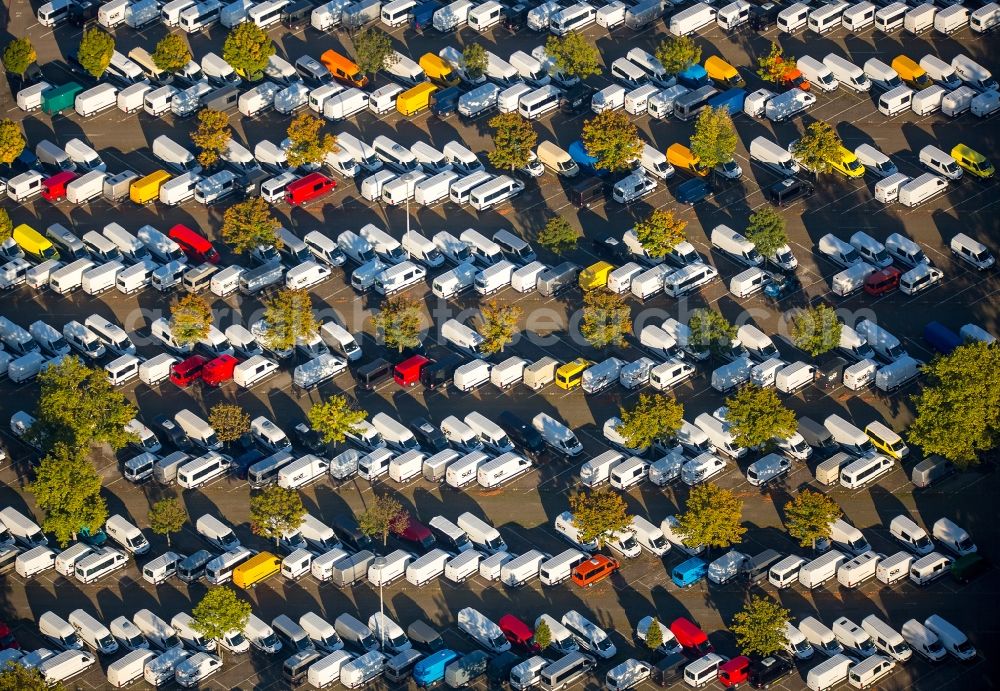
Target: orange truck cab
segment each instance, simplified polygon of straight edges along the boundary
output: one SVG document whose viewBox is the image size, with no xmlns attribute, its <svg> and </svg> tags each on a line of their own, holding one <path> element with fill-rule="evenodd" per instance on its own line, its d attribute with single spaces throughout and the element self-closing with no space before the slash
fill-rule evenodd
<svg viewBox="0 0 1000 691">
<path fill-rule="evenodd" d="M 596 554 L 594 557 L 578 565 L 572 570 L 571 575 L 572 580 L 580 587 L 589 587 L 607 578 L 619 568 L 619 561 L 601 554 Z"/>
<path fill-rule="evenodd" d="M 350 59 L 331 49 L 326 51 L 321 55 L 320 60 L 327 68 L 337 81 L 349 86 L 360 88 L 364 88 L 368 83 L 368 77 L 362 73 L 358 65 Z"/>
<path fill-rule="evenodd" d="M 798 88 L 804 91 L 810 91 L 811 87 L 810 83 L 806 80 L 803 74 L 797 68 L 794 61 L 788 63 L 788 67 L 783 74 L 779 84 L 787 88 Z M 779 64 L 783 62 L 779 57 L 778 59 Z"/>
</svg>

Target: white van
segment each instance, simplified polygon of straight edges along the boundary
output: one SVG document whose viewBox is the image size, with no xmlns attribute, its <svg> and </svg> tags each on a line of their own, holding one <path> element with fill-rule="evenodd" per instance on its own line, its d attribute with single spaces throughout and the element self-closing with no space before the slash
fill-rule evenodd
<svg viewBox="0 0 1000 691">
<path fill-rule="evenodd" d="M 823 64 L 830 70 L 833 77 L 841 84 L 859 93 L 869 91 L 872 85 L 871 81 L 861 67 L 837 54 L 831 53 L 823 57 Z"/>
<path fill-rule="evenodd" d="M 961 661 L 968 661 L 973 659 L 977 656 L 977 652 L 963 632 L 949 622 L 938 615 L 932 614 L 925 619 L 924 626 L 936 636 L 949 654 Z"/>
<path fill-rule="evenodd" d="M 939 518 L 932 527 L 932 534 L 935 540 L 958 557 L 964 556 L 977 552 L 977 547 L 967 532 L 948 518 Z"/>
</svg>

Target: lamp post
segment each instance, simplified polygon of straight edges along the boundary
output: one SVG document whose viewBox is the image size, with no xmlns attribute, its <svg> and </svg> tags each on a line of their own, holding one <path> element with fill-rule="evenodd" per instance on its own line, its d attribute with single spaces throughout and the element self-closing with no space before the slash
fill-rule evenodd
<svg viewBox="0 0 1000 691">
<path fill-rule="evenodd" d="M 384 617 L 383 580 L 381 571 L 387 563 L 387 559 L 383 556 L 375 557 L 373 564 L 379 574 L 379 590 L 380 608 L 379 627 L 380 649 L 384 649 L 384 636 L 385 632 Z"/>
</svg>

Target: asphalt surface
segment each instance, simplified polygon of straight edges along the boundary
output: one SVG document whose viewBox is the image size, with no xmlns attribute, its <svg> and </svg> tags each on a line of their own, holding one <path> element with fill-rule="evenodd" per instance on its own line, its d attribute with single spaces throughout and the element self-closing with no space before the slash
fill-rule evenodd
<svg viewBox="0 0 1000 691">
<path fill-rule="evenodd" d="M 944 283 L 911 299 L 899 294 L 832 299 L 849 323 L 873 315 L 920 360 L 932 357 L 921 330 L 933 318 L 954 329 L 971 321 L 997 333 L 996 278 L 953 263 L 946 244 L 956 232 L 967 232 L 995 250 L 997 186 L 964 179 L 945 195 L 915 209 L 884 206 L 873 199 L 874 179 L 850 180 L 834 176 L 819 181 L 815 197 L 784 211 L 803 289 L 775 306 L 759 296 L 737 301 L 717 281 L 686 301 L 657 297 L 633 308 L 637 328 L 709 303 L 737 323 L 754 322 L 767 333 L 785 333 L 782 311 L 826 295 L 837 268 L 815 253 L 816 242 L 827 231 L 845 238 L 860 229 L 879 239 L 898 231 L 918 241 L 947 276 Z M 574 607 L 608 629 L 620 651 L 614 662 L 645 653 L 634 648 L 634 625 L 653 612 L 663 622 L 684 615 L 701 624 L 722 654 L 738 654 L 727 625 L 748 594 L 741 585 L 709 586 L 704 582 L 681 592 L 669 580 L 669 569 L 682 559 L 674 549 L 662 561 L 646 554 L 625 564 L 614 578 L 583 592 L 568 583 L 544 589 L 536 582 L 514 591 L 476 577 L 458 586 L 443 580 L 416 589 L 404 580 L 384 589 L 386 611 L 404 626 L 420 616 L 435 624 L 456 649 L 471 650 L 454 626 L 458 609 L 473 605 L 495 619 L 509 611 L 530 622 L 544 611 L 557 617 Z M 168 382 L 153 390 L 143 384 L 124 386 L 146 420 L 187 407 L 206 410 L 219 401 L 234 401 L 290 430 L 313 401 L 344 390 L 370 412 L 387 411 L 406 421 L 419 414 L 438 422 L 448 414 L 516 412 L 526 419 L 543 410 L 568 422 L 586 445 L 585 459 L 605 450 L 600 425 L 639 395 L 617 387 L 592 397 L 551 387 L 535 392 L 520 386 L 502 393 L 489 385 L 473 393 L 401 390 L 390 381 L 371 393 L 356 392 L 348 373 L 310 393 L 294 392 L 287 369 L 258 388 L 178 389 Z M 775 176 L 749 162 L 745 146 L 760 133 L 787 145 L 813 117 L 833 123 L 848 148 L 874 142 L 908 174 L 920 172 L 916 151 L 932 141 L 947 151 L 959 141 L 996 158 L 996 124 L 969 115 L 885 118 L 868 97 L 842 91 L 821 95 L 804 118 L 779 125 L 737 117 L 743 178 L 698 207 L 675 207 L 688 222 L 688 238 L 729 280 L 741 268 L 710 250 L 708 235 L 718 222 L 740 230 Z M 905 582 L 889 588 L 873 580 L 852 591 L 830 584 L 813 592 L 762 586 L 800 618 L 813 614 L 828 624 L 842 614 L 857 620 L 877 612 L 895 626 L 937 612 L 967 632 L 981 654 L 974 664 L 907 662 L 878 687 L 889 689 L 989 688 L 1000 647 L 997 625 L 982 610 L 1000 591 L 998 573 L 993 570 L 965 587 L 946 579 L 922 589 Z M 384 478 L 376 489 L 394 494 L 421 520 L 473 511 L 496 525 L 515 553 L 535 547 L 554 554 L 566 548 L 551 525 L 577 487 L 579 462 L 546 464 L 497 491 L 455 490 L 418 480 L 402 488 Z M 879 552 L 898 551 L 887 530 L 890 518 L 904 512 L 928 528 L 943 515 L 968 528 L 983 554 L 995 555 L 998 537 L 991 510 L 998 483 L 991 466 L 955 476 L 930 489 L 915 491 L 907 473 L 920 457 L 919 450 L 872 487 L 854 491 L 825 487 Z M 172 580 L 155 588 L 144 582 L 134 564 L 99 583 L 83 586 L 50 572 L 27 582 L 11 572 L 0 582 L 0 610 L 27 649 L 43 645 L 34 620 L 47 609 L 63 615 L 82 605 L 104 621 L 148 606 L 166 618 L 195 604 L 206 588 Z M 551 214 L 564 214 L 589 238 L 622 232 L 653 207 L 671 207 L 680 175 L 637 204 L 578 210 L 567 201 L 561 182 L 548 173 L 511 203 L 482 215 L 450 204 L 411 211 L 411 226 L 429 235 L 441 230 L 514 228 L 531 241 Z M 725 36 L 715 26 L 698 37 L 705 57 L 718 52 L 747 76 L 750 90 L 761 85 L 748 66 L 777 39 L 790 55 L 840 53 L 860 64 L 873 55 L 887 62 L 902 51 L 916 59 L 930 51 L 947 60 L 962 51 L 997 72 L 995 41 L 963 32 L 953 35 L 810 34 Z M 193 122 L 108 111 L 90 119 L 22 113 L 3 89 L 2 116 L 22 120 L 29 142 L 86 136 L 114 171 L 128 168 L 144 174 L 159 168 L 148 149 L 153 138 L 165 132 L 184 144 Z M 96 312 L 122 322 L 146 356 L 160 350 L 148 337 L 150 321 L 168 314 L 170 300 L 150 290 L 131 297 L 37 294 L 24 287 L 0 298 L 0 312 L 25 326 L 40 317 L 57 326 Z M 217 238 L 223 207 L 95 204 L 78 208 L 37 199 L 20 207 L 4 201 L 14 220 L 43 228 L 57 220 L 82 233 L 116 220 L 131 231 L 148 222 L 163 230 L 180 221 Z M 507 350 L 530 360 L 548 354 L 562 361 L 581 355 L 601 359 L 578 335 L 580 295 L 575 291 L 553 299 L 507 291 L 499 297 L 524 307 L 524 335 Z M 379 593 L 365 582 L 344 590 L 306 578 L 294 583 L 276 577 L 246 594 L 261 618 L 315 611 L 331 620 L 344 611 L 366 618 L 379 607 Z M 787 554 L 801 552 L 782 528 L 781 507 L 798 488 L 816 484 L 810 463 L 796 462 L 786 481 L 763 492 L 750 486 L 732 461 L 718 481 L 744 498 L 745 539 L 739 550 L 753 554 L 768 546 Z M 299 235 L 318 228 L 332 235 L 374 221 L 399 238 L 406 228 L 406 210 L 366 204 L 353 183 L 341 181 L 335 196 L 307 209 L 275 208 L 281 221 Z M 914 385 L 892 395 L 809 388 L 786 400 L 796 412 L 818 419 L 837 411 L 861 426 L 883 417 L 899 431 L 911 420 Z M 481 155 L 490 148 L 486 122 L 441 121 L 425 113 L 410 119 L 365 113 L 330 128 L 371 139 L 382 132 L 407 145 L 423 138 L 438 146 L 457 138 Z M 192 521 L 175 540 L 175 549 L 188 554 L 201 547 L 192 519 L 209 511 L 233 524 L 242 542 L 265 550 L 267 543 L 249 534 L 246 483 L 230 478 L 181 495 Z M 310 291 L 321 317 L 336 313 L 362 340 L 367 355 L 378 353 L 369 318 L 378 299 L 354 294 L 337 271 L 334 278 Z M 455 37 L 400 28 L 391 32 L 401 51 L 413 57 L 445 45 L 478 41 L 501 56 L 545 42 L 532 32 L 479 34 L 465 28 Z M 30 34 L 49 79 L 69 78 L 56 61 L 79 41 L 78 29 L 39 27 L 27 2 L 15 0 L 6 7 L 11 35 Z M 179 489 L 127 483 L 110 453 L 96 453 L 112 514 L 122 512 L 143 527 L 150 503 Z M 361 479 L 335 485 L 326 479 L 302 492 L 310 513 L 322 519 L 365 508 L 375 490 Z M 280 660 L 228 655 L 224 671 L 205 682 L 204 688 L 281 689 Z M 627 492 L 630 508 L 654 522 L 683 510 L 687 489 L 642 485 Z M 587 29 L 608 64 L 635 45 L 651 51 L 666 32 L 661 22 L 644 31 Z M 288 32 L 278 26 L 270 32 L 287 59 L 350 45 L 346 33 Z M 468 319 L 477 311 L 474 296 L 444 303 L 418 287 L 408 294 L 425 296 L 429 343 L 440 343 L 434 327 L 449 317 Z M 688 420 L 723 403 L 703 372 L 675 391 Z M 271 113 L 249 122 L 235 113 L 230 121 L 245 144 L 283 138 L 288 118 Z M 693 123 L 636 118 L 646 138 L 660 149 L 691 136 Z M 0 504 L 34 510 L 22 466 L 0 469 Z M 536 124 L 540 135 L 568 147 L 589 114 L 568 117 L 557 114 Z M 252 322 L 261 305 L 235 296 L 214 302 L 217 326 Z M 2 414 L 35 405 L 36 386 L 3 384 Z M 153 46 L 166 30 L 160 24 L 139 33 L 120 27 L 117 50 Z M 218 28 L 189 38 L 196 58 L 211 50 L 220 53 L 224 33 Z M 82 688 L 103 688 L 107 682 L 96 668 L 73 681 Z M 804 688 L 805 673 L 817 660 L 805 661 L 780 688 Z M 568 258 L 583 266 L 596 261 L 583 242 Z M 802 358 L 786 341 L 778 339 L 785 360 Z M 156 556 L 167 547 L 162 539 L 147 533 Z M 8 438 L 13 457 L 22 459 L 29 451 Z M 601 684 L 606 663 L 587 685 Z M 606 75 L 591 80 L 597 88 L 610 83 Z"/>
</svg>

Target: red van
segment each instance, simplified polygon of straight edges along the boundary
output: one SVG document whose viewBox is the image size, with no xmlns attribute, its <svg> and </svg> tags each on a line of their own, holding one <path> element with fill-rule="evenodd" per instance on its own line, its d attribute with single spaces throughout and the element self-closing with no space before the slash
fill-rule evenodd
<svg viewBox="0 0 1000 691">
<path fill-rule="evenodd" d="M 683 649 L 685 655 L 692 659 L 700 658 L 714 651 L 714 646 L 709 642 L 705 633 L 696 625 L 685 618 L 681 617 L 674 620 L 670 625 L 671 631 Z"/>
<path fill-rule="evenodd" d="M 49 201 L 56 202 L 66 196 L 66 186 L 79 176 L 73 171 L 61 171 L 42 181 L 42 197 Z"/>
<path fill-rule="evenodd" d="M 16 639 L 9 626 L 4 622 L 0 621 L 0 650 L 15 649 L 20 649 L 21 645 Z"/>
<path fill-rule="evenodd" d="M 168 236 L 177 243 L 190 261 L 194 264 L 208 263 L 217 264 L 221 258 L 219 253 L 207 239 L 195 231 L 182 224 L 178 224 L 169 229 Z"/>
<path fill-rule="evenodd" d="M 239 364 L 239 360 L 233 356 L 227 354 L 215 358 L 207 362 L 203 367 L 201 377 L 203 382 L 207 385 L 213 387 L 217 387 L 233 378 L 234 367 Z"/>
<path fill-rule="evenodd" d="M 401 386 L 413 386 L 419 381 L 421 370 L 432 361 L 422 355 L 413 355 L 413 356 L 397 364 L 394 369 L 393 373 L 393 377 L 397 384 Z"/>
<path fill-rule="evenodd" d="M 524 622 L 512 614 L 508 614 L 501 617 L 498 624 L 505 637 L 515 650 L 532 655 L 540 654 L 541 650 L 538 645 L 533 642 L 533 630 Z"/>
<path fill-rule="evenodd" d="M 436 540 L 428 527 L 411 516 L 408 516 L 408 522 L 406 528 L 401 532 L 396 533 L 398 538 L 421 548 L 424 552 L 428 551 L 434 547 Z"/>
<path fill-rule="evenodd" d="M 201 378 L 204 367 L 207 361 L 204 357 L 197 355 L 193 355 L 182 361 L 171 366 L 169 378 L 176 385 L 183 388 L 188 386 Z"/>
<path fill-rule="evenodd" d="M 896 267 L 888 267 L 870 274 L 865 280 L 864 287 L 865 292 L 873 296 L 883 295 L 896 289 L 900 283 L 901 273 Z"/>
<path fill-rule="evenodd" d="M 738 656 L 721 664 L 718 669 L 718 678 L 724 687 L 733 689 L 749 679 L 750 659 L 745 656 Z"/>
<path fill-rule="evenodd" d="M 336 184 L 334 180 L 318 172 L 313 172 L 289 184 L 286 188 L 286 202 L 291 205 L 303 205 L 334 191 Z"/>
<path fill-rule="evenodd" d="M 579 587 L 589 587 L 611 576 L 620 566 L 618 561 L 605 555 L 597 554 L 592 558 L 577 565 L 571 572 L 571 578 Z"/>
</svg>

